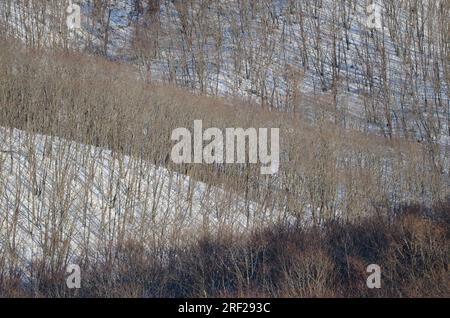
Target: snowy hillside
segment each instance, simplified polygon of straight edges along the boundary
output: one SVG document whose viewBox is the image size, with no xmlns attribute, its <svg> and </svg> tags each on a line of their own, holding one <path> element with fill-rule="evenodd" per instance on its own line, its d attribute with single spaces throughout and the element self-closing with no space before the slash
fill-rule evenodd
<svg viewBox="0 0 450 318">
<path fill-rule="evenodd" d="M 0 252 L 15 254 L 23 269 L 33 260 L 44 258 L 50 262 L 60 262 L 80 258 L 97 259 L 108 246 L 114 246 L 118 240 L 140 239 L 151 247 L 160 243 L 167 248 L 171 245 L 186 244 L 205 233 L 232 230 L 237 233 L 256 225 L 275 220 L 273 211 L 261 211 L 256 204 L 246 203 L 237 196 L 150 164 L 106 150 L 79 144 L 54 137 L 30 134 L 14 129 L 0 128 L 0 208 L 3 221 L 0 225 Z M 69 259 L 64 260 L 52 258 L 56 250 Z"/>
<path fill-rule="evenodd" d="M 411 0 L 0 0 L 0 296 L 67 297 L 406 297 L 438 295 L 448 297 L 450 218 L 450 1 Z M 370 288 L 366 278 L 369 268 L 383 268 L 383 288 Z M 79 283 L 75 289 L 66 279 L 68 264 L 80 268 Z M 264 174 L 262 168 L 271 162 L 274 174 Z"/>
<path fill-rule="evenodd" d="M 387 136 L 398 134 L 419 139 L 437 140 L 450 134 L 450 113 L 447 52 L 445 35 L 439 32 L 448 20 L 448 8 L 440 2 L 421 1 L 417 4 L 407 1 L 396 4 L 390 1 L 375 1 L 382 27 L 371 28 L 369 2 L 350 0 L 339 2 L 327 0 L 290 1 L 286 0 L 249 2 L 232 1 L 139 1 L 131 0 L 113 1 L 109 5 L 84 0 L 80 1 L 82 12 L 82 29 L 68 33 L 69 42 L 89 52 L 103 54 L 111 58 L 126 60 L 136 65 L 143 79 L 169 82 L 205 94 L 248 97 L 264 106 L 295 112 L 315 120 L 318 111 L 313 104 L 318 102 L 332 109 L 334 121 L 342 125 L 367 130 L 376 131 Z M 35 18 L 30 16 L 27 23 L 19 24 L 13 17 L 22 16 L 21 1 L 12 1 L 13 5 L 9 9 L 9 28 L 23 38 L 25 29 L 30 29 Z M 49 14 L 48 21 L 55 21 L 54 15 Z M 42 31 L 43 38 L 52 32 Z"/>
</svg>

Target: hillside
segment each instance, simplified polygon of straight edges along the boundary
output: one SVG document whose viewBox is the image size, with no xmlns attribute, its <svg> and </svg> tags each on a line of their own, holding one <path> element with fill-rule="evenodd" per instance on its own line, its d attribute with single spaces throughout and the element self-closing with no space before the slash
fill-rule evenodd
<svg viewBox="0 0 450 318">
<path fill-rule="evenodd" d="M 381 14 L 372 22 L 365 0 L 247 0 L 123 0 L 73 1 L 80 5 L 80 29 L 67 22 L 67 3 L 57 0 L 0 0 L 0 297 L 425 297 L 450 295 L 449 270 L 450 242 L 450 121 L 448 39 L 450 5 L 449 1 L 376 1 L 374 8 Z M 366 280 L 369 267 L 375 265 L 382 269 L 382 288 L 370 288 Z M 81 288 L 67 285 L 67 269 L 74 265 L 81 269 Z"/>
<path fill-rule="evenodd" d="M 7 0 L 0 9 L 7 34 L 22 38 L 33 47 L 47 46 L 68 47 L 133 63 L 144 80 L 157 80 L 177 85 L 204 94 L 250 98 L 265 107 L 296 113 L 313 121 L 325 110 L 340 126 L 375 131 L 386 136 L 400 135 L 421 140 L 441 141 L 447 145 L 450 132 L 450 121 L 448 43 L 450 9 L 447 1 L 375 1 L 382 27 L 372 28 L 369 8 L 365 1 L 357 0 L 334 1 L 324 0 L 291 1 L 287 0 L 241 1 L 222 1 L 200 0 L 179 1 L 167 0 L 80 1 L 82 16 L 80 30 L 72 31 L 65 28 L 65 6 L 58 1 L 49 3 L 34 1 L 32 6 L 43 15 L 34 16 L 33 8 L 26 9 L 25 2 Z M 326 110 L 313 108 L 311 99 L 321 99 Z"/>
</svg>

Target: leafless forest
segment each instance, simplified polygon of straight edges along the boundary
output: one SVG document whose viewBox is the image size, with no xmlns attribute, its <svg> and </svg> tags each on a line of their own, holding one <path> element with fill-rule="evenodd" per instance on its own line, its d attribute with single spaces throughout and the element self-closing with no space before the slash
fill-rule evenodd
<svg viewBox="0 0 450 318">
<path fill-rule="evenodd" d="M 367 27 L 369 1 L 359 0 L 123 0 L 73 1 L 81 6 L 81 29 L 67 28 L 67 0 L 0 0 L 0 296 L 13 297 L 376 297 L 448 297 L 450 293 L 449 267 L 450 245 L 450 62 L 450 2 L 421 0 L 375 1 L 380 9 L 381 28 Z M 275 127 L 280 129 L 280 169 L 276 175 L 260 175 L 260 164 L 174 164 L 170 159 L 172 130 L 190 126 L 200 118 L 207 127 Z M 78 263 L 81 268 L 81 289 L 70 289 L 66 285 L 66 265 Z M 382 269 L 382 289 L 366 288 L 368 264 L 379 264 Z"/>
</svg>

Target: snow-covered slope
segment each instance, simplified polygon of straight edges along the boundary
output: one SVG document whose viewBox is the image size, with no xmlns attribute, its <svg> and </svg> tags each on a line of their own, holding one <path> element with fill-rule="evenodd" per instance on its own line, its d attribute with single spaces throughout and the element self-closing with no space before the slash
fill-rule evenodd
<svg viewBox="0 0 450 318">
<path fill-rule="evenodd" d="M 81 257 L 99 257 L 107 247 L 128 239 L 137 240 L 151 247 L 187 243 L 203 234 L 232 230 L 237 233 L 262 222 L 266 222 L 275 218 L 273 211 L 261 210 L 258 204 L 245 201 L 238 196 L 181 175 L 139 160 L 96 147 L 79 144 L 55 137 L 33 134 L 14 129 L 0 128 L 0 251 L 6 255 L 14 255 L 23 269 L 33 259 L 41 258 L 55 262 L 54 255 L 65 255 L 69 260 Z"/>
<path fill-rule="evenodd" d="M 300 93 L 304 108 L 308 100 L 335 103 L 341 124 L 364 129 L 376 129 L 386 134 L 401 130 L 419 138 L 440 138 L 437 134 L 449 135 L 450 107 L 448 82 L 444 73 L 448 66 L 438 55 L 445 47 L 436 47 L 443 35 L 436 32 L 438 20 L 426 15 L 438 14 L 439 6 L 431 8 L 431 2 L 423 1 L 423 10 L 415 22 L 414 7 L 406 2 L 396 6 L 389 1 L 375 0 L 380 9 L 383 28 L 369 29 L 368 1 L 361 0 L 353 1 L 311 0 L 293 1 L 283 0 L 263 1 L 255 3 L 232 0 L 224 1 L 178 1 L 170 0 L 150 1 L 158 4 L 154 16 L 146 15 L 145 7 L 138 9 L 135 0 L 116 0 L 103 15 L 103 25 L 98 17 L 93 19 L 95 9 L 91 1 L 80 0 L 83 18 L 81 31 L 72 32 L 70 38 L 86 50 L 105 54 L 112 58 L 124 59 L 137 65 L 143 78 L 168 82 L 207 94 L 246 97 L 276 108 L 297 111 L 299 100 L 295 97 Z M 30 17 L 28 26 L 17 23 L 25 10 L 14 0 L 9 20 L 19 30 L 18 34 L 24 36 L 25 29 L 31 30 L 36 18 Z M 431 117 L 440 117 L 438 129 L 427 121 Z M 421 23 L 426 20 L 429 24 L 407 29 L 413 23 Z M 314 112 L 303 109 L 307 117 Z M 406 37 L 407 30 L 415 32 Z M 106 20 L 108 28 L 103 28 Z"/>
</svg>

